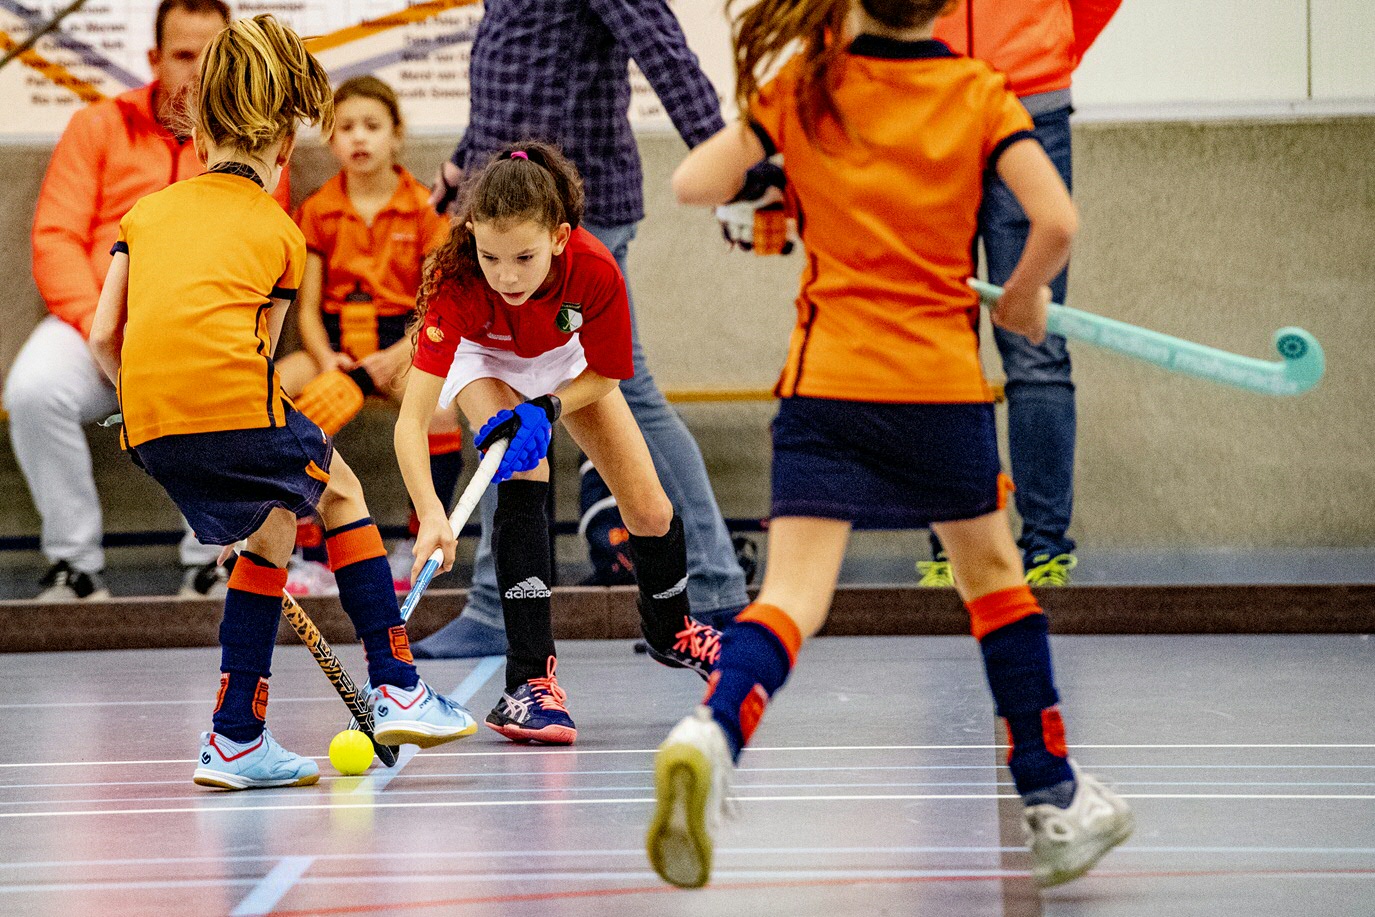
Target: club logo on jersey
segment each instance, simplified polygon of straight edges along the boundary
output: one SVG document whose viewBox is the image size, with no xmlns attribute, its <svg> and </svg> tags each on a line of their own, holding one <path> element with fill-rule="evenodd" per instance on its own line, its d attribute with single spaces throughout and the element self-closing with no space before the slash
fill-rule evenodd
<svg viewBox="0 0 1375 917">
<path fill-rule="evenodd" d="M 444 334 L 442 330 L 435 326 L 430 326 L 426 328 L 426 337 L 433 343 L 441 343 L 444 339 Z"/>
<path fill-rule="evenodd" d="M 556 326 L 561 332 L 568 333 L 577 332 L 583 324 L 582 303 L 563 302 L 556 318 Z"/>
</svg>

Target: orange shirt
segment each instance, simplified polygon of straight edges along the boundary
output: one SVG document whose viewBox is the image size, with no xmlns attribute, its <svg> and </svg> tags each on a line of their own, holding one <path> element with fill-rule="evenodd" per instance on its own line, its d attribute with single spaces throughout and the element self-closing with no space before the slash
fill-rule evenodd
<svg viewBox="0 0 1375 917">
<path fill-rule="evenodd" d="M 234 175 L 207 173 L 142 198 L 121 221 L 117 248 L 129 254 L 128 304 L 118 388 L 127 446 L 169 435 L 274 427 L 283 425 L 286 408 L 273 362 L 268 317 L 272 299 L 293 299 L 304 272 L 306 249 L 300 230 L 279 205 L 252 180 Z"/>
<path fill-rule="evenodd" d="M 139 198 L 204 171 L 191 141 L 179 141 L 156 120 L 154 106 L 157 82 L 83 108 L 74 113 L 53 151 L 38 198 L 32 227 L 33 277 L 50 312 L 88 336 L 111 257 L 110 250 L 118 234 L 119 221 Z M 273 195 L 284 207 L 291 197 L 286 174 Z"/>
<path fill-rule="evenodd" d="M 972 248 L 984 175 L 1008 144 L 1030 136 L 1032 121 L 1000 76 L 982 62 L 955 56 L 939 41 L 901 42 L 864 35 L 856 39 L 845 58 L 834 98 L 857 141 L 851 143 L 829 118 L 820 125 L 816 143 L 805 137 L 797 112 L 796 88 L 801 62 L 795 58 L 752 101 L 750 117 L 783 157 L 789 186 L 799 202 L 798 226 L 807 254 L 787 361 L 776 394 L 897 403 L 979 402 L 992 400 L 978 357 L 978 298 L 965 282 L 973 272 Z"/>
<path fill-rule="evenodd" d="M 310 250 L 323 258 L 325 270 L 320 308 L 325 312 L 339 314 L 348 297 L 358 291 L 369 296 L 378 316 L 404 315 L 414 310 L 425 256 L 448 237 L 449 219 L 437 214 L 428 202 L 429 190 L 403 168 L 395 167 L 400 180 L 394 194 L 368 226 L 348 198 L 345 173 L 339 172 L 302 204 L 296 217 Z"/>
<path fill-rule="evenodd" d="M 1008 76 L 1010 88 L 1020 97 L 1069 88 L 1073 72 L 1120 5 L 1122 0 L 963 0 L 952 14 L 936 21 L 934 36 L 958 52 L 985 61 Z"/>
</svg>

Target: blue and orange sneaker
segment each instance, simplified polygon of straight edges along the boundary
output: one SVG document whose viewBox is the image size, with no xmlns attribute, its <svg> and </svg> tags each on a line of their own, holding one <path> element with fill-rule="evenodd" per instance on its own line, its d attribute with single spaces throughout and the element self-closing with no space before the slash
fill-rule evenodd
<svg viewBox="0 0 1375 917">
<path fill-rule="evenodd" d="M 685 617 L 683 630 L 676 632 L 674 643 L 661 649 L 646 640 L 648 656 L 666 666 L 690 669 L 706 680 L 714 670 L 719 659 L 721 648 L 721 630 Z"/>
<path fill-rule="evenodd" d="M 432 690 L 422 679 L 413 689 L 407 690 L 386 684 L 369 691 L 369 699 L 373 709 L 374 735 L 379 744 L 396 746 L 410 744 L 428 748 L 475 734 L 477 730 L 476 720 L 463 705 Z"/>
<path fill-rule="evenodd" d="M 276 741 L 265 727 L 263 733 L 251 742 L 237 743 L 213 732 L 202 733 L 202 742 L 193 781 L 199 785 L 232 790 L 313 785 L 319 781 L 319 769 L 314 761 L 289 751 Z"/>
<path fill-rule="evenodd" d="M 547 662 L 547 676 L 530 679 L 514 690 L 506 692 L 486 718 L 486 725 L 513 741 L 563 745 L 572 744 L 576 737 L 576 728 L 565 706 L 567 696 L 556 680 L 557 659 L 551 655 Z"/>
</svg>

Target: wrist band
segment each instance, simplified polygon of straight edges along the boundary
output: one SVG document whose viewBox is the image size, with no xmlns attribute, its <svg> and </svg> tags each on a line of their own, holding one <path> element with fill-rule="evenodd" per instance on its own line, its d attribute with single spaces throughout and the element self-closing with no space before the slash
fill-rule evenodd
<svg viewBox="0 0 1375 917">
<path fill-rule="evenodd" d="M 562 406 L 559 398 L 552 394 L 546 394 L 529 400 L 529 403 L 538 407 L 543 410 L 550 423 L 557 421 L 561 415 Z"/>
</svg>

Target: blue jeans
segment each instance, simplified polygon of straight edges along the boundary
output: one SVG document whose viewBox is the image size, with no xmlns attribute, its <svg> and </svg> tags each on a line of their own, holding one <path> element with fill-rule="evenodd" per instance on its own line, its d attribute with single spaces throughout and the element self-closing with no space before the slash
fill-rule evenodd
<svg viewBox="0 0 1375 917">
<path fill-rule="evenodd" d="M 690 604 L 695 615 L 705 618 L 717 612 L 740 609 L 747 603 L 744 576 L 716 502 L 700 450 L 681 419 L 660 392 L 648 368 L 635 321 L 635 304 L 628 285 L 627 252 L 637 228 L 635 223 L 606 226 L 586 223 L 582 224 L 611 251 L 626 278 L 632 321 L 633 378 L 620 382 L 620 388 L 644 436 L 661 483 L 684 524 L 688 558 Z M 481 503 L 482 531 L 474 561 L 474 574 L 464 614 L 491 627 L 504 627 L 490 538 L 496 503 L 496 488 L 489 488 Z"/>
<path fill-rule="evenodd" d="M 1041 345 L 1032 345 L 1025 337 L 993 327 L 1005 373 L 1012 477 L 1016 485 L 1015 504 L 1024 524 L 1018 543 L 1025 558 L 1072 552 L 1076 543 L 1066 535 L 1072 513 L 1076 412 L 1070 357 L 1064 337 L 1049 334 Z M 979 235 L 984 244 L 989 282 L 1002 285 L 1011 274 L 1021 256 L 1029 231 L 1029 222 L 1013 194 L 994 173 L 985 180 L 984 195 L 979 214 Z M 1072 187 L 1070 110 L 1068 106 L 1034 117 L 1035 134 L 1059 172 L 1067 187 Z M 1050 284 L 1054 301 L 1064 303 L 1067 291 L 1067 269 Z"/>
</svg>

